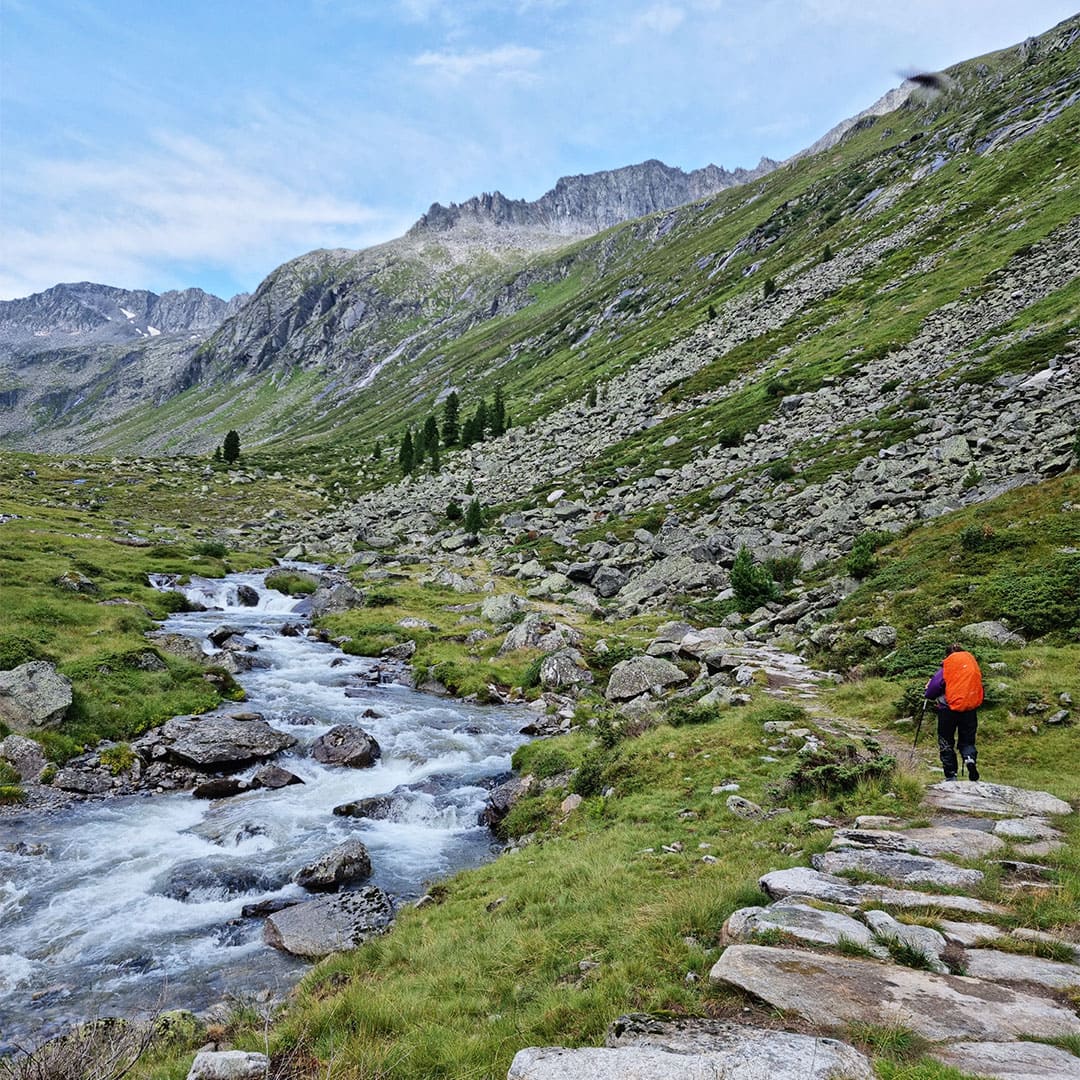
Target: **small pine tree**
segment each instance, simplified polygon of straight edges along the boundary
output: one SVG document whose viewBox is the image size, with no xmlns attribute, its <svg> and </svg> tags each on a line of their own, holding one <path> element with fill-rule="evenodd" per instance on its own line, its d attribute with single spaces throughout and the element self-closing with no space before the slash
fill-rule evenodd
<svg viewBox="0 0 1080 1080">
<path fill-rule="evenodd" d="M 377 438 L 371 457 L 373 461 L 380 461 L 382 456 L 382 449 L 381 440 Z"/>
<path fill-rule="evenodd" d="M 597 407 L 598 393 L 595 383 L 590 389 L 587 400 L 587 407 L 591 409 Z"/>
<path fill-rule="evenodd" d="M 460 404 L 458 395 L 456 391 L 452 391 L 444 401 L 443 412 L 442 439 L 446 447 L 456 446 L 459 442 L 461 437 L 459 417 L 460 413 Z"/>
<path fill-rule="evenodd" d="M 774 597 L 775 587 L 772 577 L 767 568 L 755 562 L 752 553 L 744 544 L 740 549 L 733 563 L 730 575 L 730 583 L 735 595 L 736 603 L 739 611 L 745 613 L 753 610 Z"/>
<path fill-rule="evenodd" d="M 441 437 L 437 421 L 435 415 L 430 415 L 426 420 L 424 424 L 423 431 L 424 444 L 429 455 L 437 451 Z"/>
<path fill-rule="evenodd" d="M 445 517 L 452 522 L 460 521 L 463 516 L 463 512 L 459 503 L 452 501 L 447 505 L 445 512 Z"/>
<path fill-rule="evenodd" d="M 223 445 L 222 452 L 224 460 L 230 464 L 236 462 L 240 457 L 240 438 L 238 433 L 234 428 L 226 434 Z"/>
<path fill-rule="evenodd" d="M 437 475 L 441 470 L 441 458 L 438 438 L 435 441 L 429 444 L 429 467 L 432 475 Z"/>
<path fill-rule="evenodd" d="M 215 447 L 212 457 L 212 460 L 216 463 L 220 463 L 222 460 L 222 454 L 221 445 Z"/>
<path fill-rule="evenodd" d="M 715 307 L 713 303 L 709 303 L 708 308 L 708 320 L 715 320 L 717 316 L 717 312 Z"/>
<path fill-rule="evenodd" d="M 776 283 L 772 277 L 768 277 L 764 280 L 762 293 L 763 299 L 767 299 L 777 292 L 777 288 Z"/>
<path fill-rule="evenodd" d="M 505 402 L 501 384 L 496 386 L 493 403 L 488 416 L 488 422 L 492 437 L 498 437 L 505 433 L 507 427 Z"/>
<path fill-rule="evenodd" d="M 473 482 L 470 478 L 467 482 L 465 489 L 465 495 L 473 495 L 475 490 Z"/>
<path fill-rule="evenodd" d="M 483 525 L 483 516 L 479 501 L 475 496 L 470 502 L 465 513 L 464 522 L 464 528 L 467 533 L 478 533 Z"/>
<path fill-rule="evenodd" d="M 826 243 L 822 253 L 821 261 L 826 262 L 831 261 L 833 257 L 833 252 L 830 244 Z"/>
<path fill-rule="evenodd" d="M 410 475 L 415 466 L 414 447 L 411 429 L 407 429 L 402 439 L 399 450 L 398 461 L 400 467 L 403 475 Z"/>
</svg>

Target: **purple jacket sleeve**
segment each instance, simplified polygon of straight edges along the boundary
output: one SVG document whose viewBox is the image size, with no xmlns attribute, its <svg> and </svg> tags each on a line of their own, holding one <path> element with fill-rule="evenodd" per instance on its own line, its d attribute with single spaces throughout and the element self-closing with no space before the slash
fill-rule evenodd
<svg viewBox="0 0 1080 1080">
<path fill-rule="evenodd" d="M 945 682 L 943 668 L 940 668 L 930 680 L 926 688 L 924 696 L 928 699 L 934 699 L 942 696 L 945 692 Z"/>
</svg>

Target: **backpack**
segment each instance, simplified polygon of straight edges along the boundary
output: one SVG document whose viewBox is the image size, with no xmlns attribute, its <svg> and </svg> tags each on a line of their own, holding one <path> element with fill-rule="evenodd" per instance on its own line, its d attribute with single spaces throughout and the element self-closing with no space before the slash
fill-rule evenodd
<svg viewBox="0 0 1080 1080">
<path fill-rule="evenodd" d="M 943 662 L 943 671 L 945 682 L 945 697 L 949 710 L 956 712 L 964 712 L 976 709 L 983 703 L 984 696 L 980 669 L 974 656 L 965 650 L 949 654 Z"/>
</svg>

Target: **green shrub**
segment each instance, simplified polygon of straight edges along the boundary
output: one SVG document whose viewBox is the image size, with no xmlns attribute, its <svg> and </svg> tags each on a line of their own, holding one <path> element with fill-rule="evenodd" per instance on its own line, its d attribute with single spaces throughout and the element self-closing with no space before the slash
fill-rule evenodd
<svg viewBox="0 0 1080 1080">
<path fill-rule="evenodd" d="M 941 665 L 950 641 L 940 638 L 928 638 L 909 643 L 898 648 L 881 662 L 881 667 L 883 675 L 928 679 Z"/>
<path fill-rule="evenodd" d="M 448 503 L 445 511 L 445 515 L 448 520 L 452 522 L 460 521 L 463 517 L 463 511 L 459 503 L 452 501 Z"/>
<path fill-rule="evenodd" d="M 48 655 L 35 643 L 24 637 L 16 635 L 2 635 L 0 639 L 0 670 L 9 670 L 35 660 L 48 659 Z"/>
<path fill-rule="evenodd" d="M 877 561 L 874 555 L 877 549 L 892 539 L 891 534 L 881 531 L 868 531 L 859 535 L 855 540 L 845 562 L 846 571 L 854 578 L 864 578 L 877 568 Z"/>
<path fill-rule="evenodd" d="M 883 753 L 877 744 L 867 739 L 865 751 L 849 743 L 827 745 L 801 756 L 799 763 L 784 781 L 784 790 L 788 792 L 829 796 L 853 791 L 861 782 L 890 776 L 895 767 L 895 758 Z"/>
<path fill-rule="evenodd" d="M 196 544 L 194 550 L 197 555 L 215 558 L 224 558 L 228 553 L 228 549 L 224 543 L 217 541 L 208 541 Z"/>
<path fill-rule="evenodd" d="M 973 462 L 966 472 L 961 483 L 962 490 L 970 490 L 978 486 L 982 479 L 982 475 Z"/>
<path fill-rule="evenodd" d="M 667 705 L 664 712 L 664 718 L 670 726 L 677 727 L 687 725 L 710 723 L 718 719 L 721 713 L 717 705 L 709 704 L 702 704 L 696 701 L 674 700 Z"/>
<path fill-rule="evenodd" d="M 309 595 L 315 592 L 318 587 L 318 581 L 313 575 L 285 570 L 274 570 L 266 575 L 265 582 L 266 586 L 284 594 L 295 597 Z"/>
<path fill-rule="evenodd" d="M 118 743 L 101 751 L 99 755 L 101 762 L 114 777 L 128 770 L 133 764 L 136 757 L 135 753 L 127 743 Z"/>
<path fill-rule="evenodd" d="M 795 475 L 795 470 L 791 463 L 787 461 L 782 460 L 773 463 L 768 469 L 768 475 L 775 481 L 780 482 L 789 479 Z"/>
<path fill-rule="evenodd" d="M 775 585 L 767 568 L 755 562 L 752 553 L 744 544 L 735 558 L 730 575 L 730 583 L 734 592 L 739 611 L 745 613 L 752 611 L 775 596 Z"/>
<path fill-rule="evenodd" d="M 533 688 L 540 685 L 540 673 L 541 667 L 544 657 L 541 656 L 536 658 L 527 665 L 522 674 L 520 685 L 524 688 Z"/>
<path fill-rule="evenodd" d="M 1023 570 L 1003 569 L 990 576 L 979 591 L 980 600 L 999 617 L 1008 619 L 1030 634 L 1039 635 L 1080 625 L 1080 555 L 1063 552 L 1045 564 Z"/>
<path fill-rule="evenodd" d="M 1007 545 L 1004 538 L 988 525 L 973 524 L 964 528 L 958 535 L 961 548 L 968 552 L 991 552 L 999 550 Z"/>
<path fill-rule="evenodd" d="M 575 771 L 571 779 L 570 786 L 571 791 L 586 797 L 600 794 L 603 788 L 604 771 L 607 763 L 603 752 L 597 748 L 586 753 L 580 765 Z"/>
<path fill-rule="evenodd" d="M 777 292 L 777 287 L 773 277 L 767 277 L 764 282 L 762 292 L 763 299 L 767 299 Z"/>
<path fill-rule="evenodd" d="M 796 552 L 792 554 L 766 559 L 764 564 L 775 582 L 784 586 L 790 586 L 798 576 L 801 570 L 802 560 L 802 552 Z"/>
</svg>

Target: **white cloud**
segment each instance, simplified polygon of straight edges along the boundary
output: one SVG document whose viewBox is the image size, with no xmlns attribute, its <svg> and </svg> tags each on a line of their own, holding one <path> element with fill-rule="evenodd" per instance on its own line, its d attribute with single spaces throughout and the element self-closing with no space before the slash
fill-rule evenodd
<svg viewBox="0 0 1080 1080">
<path fill-rule="evenodd" d="M 449 80 L 458 81 L 477 74 L 513 80 L 531 80 L 535 78 L 533 69 L 544 54 L 539 50 L 528 46 L 504 45 L 488 50 L 425 52 L 413 59 L 416 66 L 429 69 Z"/>
<path fill-rule="evenodd" d="M 226 150 L 191 137 L 164 134 L 141 153 L 118 160 L 103 158 L 89 160 L 53 159 L 27 163 L 20 177 L 5 180 L 10 200 L 36 201 L 32 222 L 5 227 L 5 264 L 0 270 L 0 296 L 20 296 L 65 281 L 85 279 L 138 288 L 169 275 L 171 266 L 212 265 L 256 281 L 281 261 L 312 248 L 333 245 L 361 247 L 399 234 L 407 223 L 390 219 L 357 201 L 326 193 L 241 163 Z"/>
</svg>

